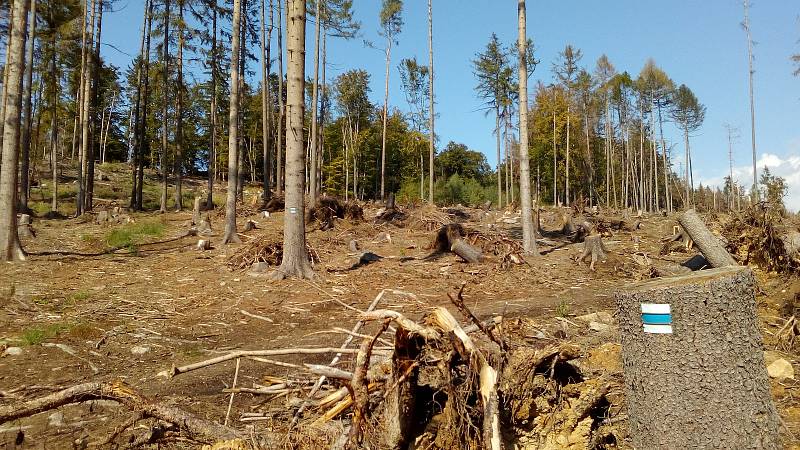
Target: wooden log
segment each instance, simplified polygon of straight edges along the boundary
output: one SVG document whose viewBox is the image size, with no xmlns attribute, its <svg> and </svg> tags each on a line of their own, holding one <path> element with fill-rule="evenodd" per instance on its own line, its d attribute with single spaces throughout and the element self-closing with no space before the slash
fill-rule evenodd
<svg viewBox="0 0 800 450">
<path fill-rule="evenodd" d="M 780 449 L 778 432 L 779 418 L 773 404 L 765 364 L 755 298 L 755 279 L 750 269 L 736 265 L 722 268 L 700 271 L 677 277 L 646 282 L 616 295 L 628 408 L 633 446 L 642 449 Z"/>
<path fill-rule="evenodd" d="M 689 236 L 713 267 L 718 268 L 728 266 L 734 266 L 738 265 L 735 259 L 731 256 L 720 242 L 718 238 L 711 233 L 697 214 L 694 209 L 690 209 L 679 218 L 679 222 Z"/>
<path fill-rule="evenodd" d="M 453 242 L 450 248 L 451 251 L 462 258 L 468 263 L 478 263 L 482 261 L 484 257 L 481 251 L 477 248 L 469 244 L 463 239 L 459 238 Z"/>
</svg>

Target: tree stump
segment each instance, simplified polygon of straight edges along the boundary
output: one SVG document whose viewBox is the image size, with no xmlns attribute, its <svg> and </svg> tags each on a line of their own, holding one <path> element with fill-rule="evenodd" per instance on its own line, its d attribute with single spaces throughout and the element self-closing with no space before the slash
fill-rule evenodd
<svg viewBox="0 0 800 450">
<path fill-rule="evenodd" d="M 755 279 L 750 269 L 737 265 L 642 283 L 617 295 L 622 354 L 633 447 L 643 449 L 779 449 L 778 425 L 779 419 L 773 404 L 764 360 L 762 339 L 759 333 L 755 297 Z"/>
<path fill-rule="evenodd" d="M 598 261 L 603 261 L 607 259 L 606 249 L 603 243 L 600 235 L 594 235 L 592 236 L 587 236 L 584 241 L 584 246 L 583 251 L 577 259 L 579 263 L 585 262 L 585 258 L 591 257 L 590 270 L 595 271 L 595 263 Z"/>
<path fill-rule="evenodd" d="M 679 222 L 689 236 L 713 267 L 717 267 L 734 266 L 738 265 L 736 261 L 727 251 L 724 246 L 720 243 L 719 239 L 712 234 L 705 225 L 701 218 L 697 215 L 694 209 L 690 209 L 679 218 Z"/>
<path fill-rule="evenodd" d="M 36 235 L 31 223 L 31 216 L 27 214 L 22 214 L 19 219 L 17 226 L 18 236 L 21 238 L 35 238 Z"/>
<path fill-rule="evenodd" d="M 207 236 L 213 234 L 213 230 L 212 230 L 210 218 L 209 214 L 203 214 L 197 227 L 197 231 L 198 235 L 203 236 Z"/>
<path fill-rule="evenodd" d="M 201 203 L 204 199 L 198 195 L 194 200 L 192 218 L 192 225 L 199 225 L 201 217 Z"/>
</svg>

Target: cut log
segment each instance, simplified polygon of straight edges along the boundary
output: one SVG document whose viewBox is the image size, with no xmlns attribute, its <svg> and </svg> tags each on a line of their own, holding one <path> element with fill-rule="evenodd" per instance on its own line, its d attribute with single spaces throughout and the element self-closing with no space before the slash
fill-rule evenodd
<svg viewBox="0 0 800 450">
<path fill-rule="evenodd" d="M 481 250 L 469 244 L 463 239 L 459 238 L 453 242 L 450 248 L 451 251 L 462 258 L 468 263 L 480 263 L 484 258 Z"/>
<path fill-rule="evenodd" d="M 720 242 L 718 238 L 713 235 L 705 225 L 694 209 L 690 209 L 679 218 L 679 222 L 689 236 L 713 267 L 718 268 L 728 266 L 734 266 L 738 265 L 735 259 L 731 256 Z"/>
<path fill-rule="evenodd" d="M 684 276 L 646 282 L 616 295 L 628 408 L 634 449 L 721 449 L 726 448 L 771 449 L 781 448 L 778 434 L 779 418 L 773 404 L 765 363 L 755 299 L 755 279 L 750 269 L 736 266 L 694 272 Z"/>
<path fill-rule="evenodd" d="M 587 236 L 584 242 L 584 246 L 583 251 L 577 259 L 579 263 L 585 262 L 585 258 L 591 257 L 590 270 L 595 271 L 595 263 L 598 261 L 605 261 L 607 258 L 606 249 L 603 243 L 600 235 L 595 235 L 593 236 Z"/>
</svg>

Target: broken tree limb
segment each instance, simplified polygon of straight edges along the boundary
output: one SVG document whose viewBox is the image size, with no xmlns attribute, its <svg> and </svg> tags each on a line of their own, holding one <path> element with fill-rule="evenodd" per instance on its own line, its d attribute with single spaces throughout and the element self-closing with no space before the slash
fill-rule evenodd
<svg viewBox="0 0 800 450">
<path fill-rule="evenodd" d="M 694 209 L 690 209 L 679 218 L 679 222 L 689 236 L 698 247 L 713 267 L 718 268 L 728 266 L 738 266 L 736 260 L 731 256 L 720 242 L 718 238 L 713 235 L 705 225 Z"/>
<path fill-rule="evenodd" d="M 448 310 L 441 307 L 436 307 L 431 316 L 431 321 L 445 332 L 453 334 L 456 339 L 460 341 L 466 354 L 465 359 L 470 360 L 474 359 L 478 364 L 479 370 L 480 393 L 483 405 L 483 437 L 485 448 L 489 450 L 501 450 L 501 440 L 498 409 L 498 400 L 497 387 L 498 375 L 496 370 L 490 366 L 486 358 Z"/>
<path fill-rule="evenodd" d="M 391 319 L 400 327 L 406 330 L 412 335 L 417 335 L 422 337 L 427 340 L 434 340 L 439 339 L 441 335 L 434 329 L 420 325 L 397 312 L 389 310 L 378 310 L 362 315 L 362 320 L 378 320 Z"/>
<path fill-rule="evenodd" d="M 353 354 L 357 353 L 357 349 L 336 348 L 326 347 L 318 348 L 293 348 L 262 350 L 244 350 L 236 351 L 203 361 L 178 367 L 173 366 L 170 370 L 166 370 L 158 373 L 158 376 L 171 377 L 184 373 L 217 364 L 235 359 L 244 357 L 265 356 L 276 356 L 300 354 L 324 354 L 333 353 L 340 354 L 344 353 Z"/>
<path fill-rule="evenodd" d="M 290 425 L 290 429 L 294 427 L 307 406 L 309 401 L 313 397 L 323 384 L 326 378 L 325 376 L 321 376 L 314 385 L 308 396 L 303 402 L 295 413 Z M 343 351 L 352 342 L 354 335 L 359 331 L 366 321 L 366 320 L 362 318 L 353 326 L 351 333 L 340 347 Z M 386 289 L 382 289 L 370 304 L 365 312 L 367 314 L 374 310 L 377 305 L 381 300 L 387 291 Z M 338 352 L 329 365 L 332 366 L 336 364 L 340 359 L 343 352 Z"/>
<path fill-rule="evenodd" d="M 121 382 L 86 383 L 74 386 L 49 395 L 25 402 L 21 404 L 0 407 L 0 424 L 13 420 L 28 417 L 69 404 L 78 403 L 93 400 L 111 400 L 122 404 L 134 412 L 171 423 L 178 427 L 183 433 L 195 440 L 206 443 L 212 443 L 221 440 L 231 440 L 239 438 L 247 438 L 234 429 L 198 418 L 178 409 L 154 403 L 134 391 L 127 385 Z"/>
<path fill-rule="evenodd" d="M 472 322 L 474 326 L 486 335 L 490 339 L 498 345 L 500 349 L 505 351 L 507 347 L 504 341 L 497 336 L 476 317 L 469 308 L 464 304 L 463 293 L 466 283 L 463 282 L 457 294 L 448 292 L 448 296 L 451 301 L 459 310 L 464 316 Z M 465 328 L 465 332 L 469 332 Z"/>
<path fill-rule="evenodd" d="M 354 407 L 350 440 L 358 447 L 362 442 L 368 411 L 369 391 L 367 379 L 367 374 L 370 360 L 374 346 L 377 340 L 388 328 L 392 319 L 385 319 L 382 326 L 374 336 L 364 340 L 356 356 L 356 366 L 351 385 Z"/>
</svg>

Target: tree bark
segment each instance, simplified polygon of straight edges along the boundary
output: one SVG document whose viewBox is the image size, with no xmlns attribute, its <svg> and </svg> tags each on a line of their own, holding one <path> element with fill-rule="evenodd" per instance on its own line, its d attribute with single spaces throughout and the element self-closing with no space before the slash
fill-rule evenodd
<svg viewBox="0 0 800 450">
<path fill-rule="evenodd" d="M 527 82 L 528 78 L 527 61 L 526 5 L 524 0 L 519 0 L 518 7 L 518 19 L 519 33 L 518 42 L 519 62 L 518 66 L 519 76 L 519 113 L 520 145 L 520 190 L 522 214 L 523 248 L 527 254 L 538 254 L 532 215 L 532 208 L 530 182 L 530 167 L 528 145 L 528 101 Z"/>
<path fill-rule="evenodd" d="M 213 188 L 216 171 L 216 163 L 217 153 L 216 149 L 217 129 L 217 66 L 216 62 L 217 52 L 217 1 L 212 2 L 212 42 L 210 63 L 211 67 L 211 90 L 210 113 L 211 126 L 210 141 L 210 148 L 208 162 L 207 172 L 208 179 L 207 184 L 208 190 L 206 202 L 206 210 L 214 210 L 213 195 Z"/>
<path fill-rule="evenodd" d="M 149 6 L 147 16 L 147 28 L 145 44 L 145 50 L 143 55 L 144 61 L 144 65 L 143 74 L 144 78 L 143 87 L 142 116 L 139 133 L 141 143 L 140 150 L 140 162 L 138 168 L 138 174 L 136 202 L 136 210 L 143 210 L 144 161 L 145 154 L 150 153 L 151 142 L 147 134 L 148 107 L 150 98 L 149 85 L 150 54 L 152 31 L 154 0 L 149 0 Z M 151 157 L 151 168 L 154 162 Z"/>
<path fill-rule="evenodd" d="M 30 0 L 30 19 L 28 25 L 28 31 L 26 55 L 25 76 L 23 95 L 24 112 L 23 113 L 24 121 L 21 146 L 22 144 L 22 149 L 19 188 L 19 204 L 22 212 L 28 212 L 28 201 L 30 189 L 30 158 L 32 118 L 32 98 L 33 66 L 34 50 L 36 31 L 36 0 Z"/>
<path fill-rule="evenodd" d="M 52 103 L 51 108 L 51 159 L 52 181 L 52 188 L 51 213 L 56 214 L 58 210 L 58 157 L 57 153 L 58 141 L 58 133 L 57 116 L 59 100 L 59 81 L 57 75 L 56 44 L 58 32 L 52 29 L 51 44 L 52 50 L 50 63 L 51 86 Z M 53 8 L 49 9 L 49 20 L 54 23 Z"/>
<path fill-rule="evenodd" d="M 778 435 L 779 419 L 773 403 L 763 355 L 763 344 L 759 330 L 755 298 L 755 279 L 751 270 L 743 267 L 726 267 L 642 283 L 628 291 L 617 294 L 624 375 L 633 444 L 635 448 L 658 449 L 690 448 L 695 449 L 730 448 L 781 449 Z"/>
<path fill-rule="evenodd" d="M 305 62 L 306 8 L 305 0 L 289 0 L 287 11 L 287 57 L 288 61 L 287 72 L 287 109 L 286 140 L 287 146 L 286 169 L 286 190 L 285 203 L 283 259 L 281 265 L 272 276 L 277 279 L 292 277 L 311 279 L 316 277 L 309 261 L 306 245 L 305 228 L 305 207 L 304 203 L 305 183 L 305 152 L 303 148 L 303 141 Z"/>
<path fill-rule="evenodd" d="M 20 245 L 17 227 L 17 177 L 20 137 L 20 119 L 22 82 L 25 62 L 24 58 L 25 44 L 25 30 L 27 23 L 28 0 L 13 0 L 13 17 L 11 37 L 8 47 L 9 60 L 7 68 L 8 74 L 7 83 L 5 87 L 6 99 L 5 116 L 3 120 L 2 164 L 0 168 L 0 261 L 25 260 L 25 254 Z"/>
<path fill-rule="evenodd" d="M 98 132 L 102 137 L 102 132 L 97 130 L 102 130 L 102 121 L 98 123 L 99 116 L 101 112 L 99 90 L 100 70 L 101 66 L 100 51 L 102 24 L 103 10 L 104 0 L 97 0 L 96 28 L 97 32 L 94 42 L 94 47 L 92 60 L 92 82 L 89 88 L 89 92 L 92 100 L 92 110 L 90 129 L 90 142 L 88 147 L 86 179 L 86 193 L 84 211 L 91 211 L 93 208 L 93 194 L 96 156 L 99 152 L 100 141 L 98 137 Z"/>
<path fill-rule="evenodd" d="M 225 229 L 222 243 L 225 244 L 241 242 L 236 229 L 236 207 L 238 180 L 238 130 L 239 82 L 240 33 L 241 15 L 241 0 L 234 0 L 232 24 L 233 23 L 231 52 L 230 83 L 228 161 L 228 182 L 226 202 Z"/>
<path fill-rule="evenodd" d="M 386 139 L 388 119 L 389 86 L 390 76 L 390 67 L 392 43 L 393 39 L 392 34 L 388 30 L 386 34 L 387 40 L 387 46 L 385 52 L 386 63 L 385 64 L 385 94 L 383 110 L 381 161 L 381 185 L 380 190 L 381 200 L 385 200 L 385 178 L 386 156 Z"/>
</svg>

